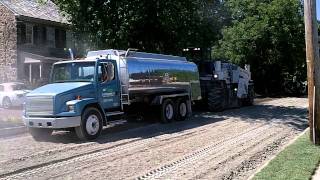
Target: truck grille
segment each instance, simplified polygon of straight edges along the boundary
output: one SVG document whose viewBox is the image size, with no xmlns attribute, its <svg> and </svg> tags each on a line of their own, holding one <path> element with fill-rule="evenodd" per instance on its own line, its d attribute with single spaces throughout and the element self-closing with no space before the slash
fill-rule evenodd
<svg viewBox="0 0 320 180">
<path fill-rule="evenodd" d="M 53 97 L 51 96 L 43 96 L 41 97 L 27 97 L 26 100 L 26 115 L 29 116 L 42 116 L 53 115 Z"/>
</svg>

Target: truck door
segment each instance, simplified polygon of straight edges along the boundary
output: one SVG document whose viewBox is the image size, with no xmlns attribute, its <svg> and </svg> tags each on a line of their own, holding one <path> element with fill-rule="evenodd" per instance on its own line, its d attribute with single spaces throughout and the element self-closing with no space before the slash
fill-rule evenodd
<svg viewBox="0 0 320 180">
<path fill-rule="evenodd" d="M 99 95 L 99 101 L 105 110 L 110 112 L 111 111 L 118 110 L 120 107 L 120 91 L 117 67 L 116 61 L 112 60 L 107 60 L 100 62 L 100 63 L 98 67 L 98 77 L 99 85 L 98 89 Z"/>
</svg>

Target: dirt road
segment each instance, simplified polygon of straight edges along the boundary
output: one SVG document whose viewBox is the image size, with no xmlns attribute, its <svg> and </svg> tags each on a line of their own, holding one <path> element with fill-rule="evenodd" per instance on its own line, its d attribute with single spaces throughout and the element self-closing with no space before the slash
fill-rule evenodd
<svg viewBox="0 0 320 180">
<path fill-rule="evenodd" d="M 230 110 L 219 113 L 196 112 L 194 116 L 188 121 L 168 124 L 149 124 L 124 130 L 109 132 L 108 128 L 104 130 L 103 136 L 94 142 L 78 142 L 73 134 L 61 132 L 54 134 L 53 139 L 48 142 L 35 142 L 30 136 L 18 137 L 0 140 L 0 179 L 46 179 L 50 178 L 57 179 L 246 179 L 258 168 L 292 139 L 307 127 L 307 98 L 284 98 L 260 102 L 254 106 Z"/>
</svg>

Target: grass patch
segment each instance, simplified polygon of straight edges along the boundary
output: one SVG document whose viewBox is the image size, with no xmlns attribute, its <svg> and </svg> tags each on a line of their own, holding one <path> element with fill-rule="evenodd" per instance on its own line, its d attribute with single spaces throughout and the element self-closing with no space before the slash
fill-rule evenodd
<svg viewBox="0 0 320 180">
<path fill-rule="evenodd" d="M 306 133 L 297 139 L 294 143 L 290 145 L 281 152 L 264 168 L 260 172 L 254 176 L 253 180 L 268 180 L 273 179 L 277 180 L 281 179 L 300 180 L 309 180 L 312 176 L 320 161 L 320 146 L 315 146 L 310 142 L 309 137 L 309 130 Z"/>
</svg>

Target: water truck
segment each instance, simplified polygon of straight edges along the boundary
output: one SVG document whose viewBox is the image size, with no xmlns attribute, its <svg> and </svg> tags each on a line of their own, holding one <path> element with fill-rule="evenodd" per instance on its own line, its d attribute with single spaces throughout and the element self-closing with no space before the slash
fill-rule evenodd
<svg viewBox="0 0 320 180">
<path fill-rule="evenodd" d="M 111 50 L 89 51 L 86 59 L 80 60 L 63 61 L 55 63 L 52 68 L 50 83 L 44 86 L 38 88 L 27 94 L 23 114 L 23 119 L 24 123 L 28 128 L 31 135 L 37 140 L 50 136 L 53 130 L 68 129 L 73 129 L 79 138 L 85 140 L 91 140 L 97 138 L 108 121 L 128 114 L 132 108 L 147 106 L 159 110 L 159 117 L 161 122 L 166 123 L 176 120 L 181 121 L 186 119 L 191 114 L 192 110 L 191 106 L 193 102 L 201 99 L 201 93 L 198 68 L 196 64 L 187 61 L 184 57 L 139 52 L 128 50 Z"/>
</svg>

